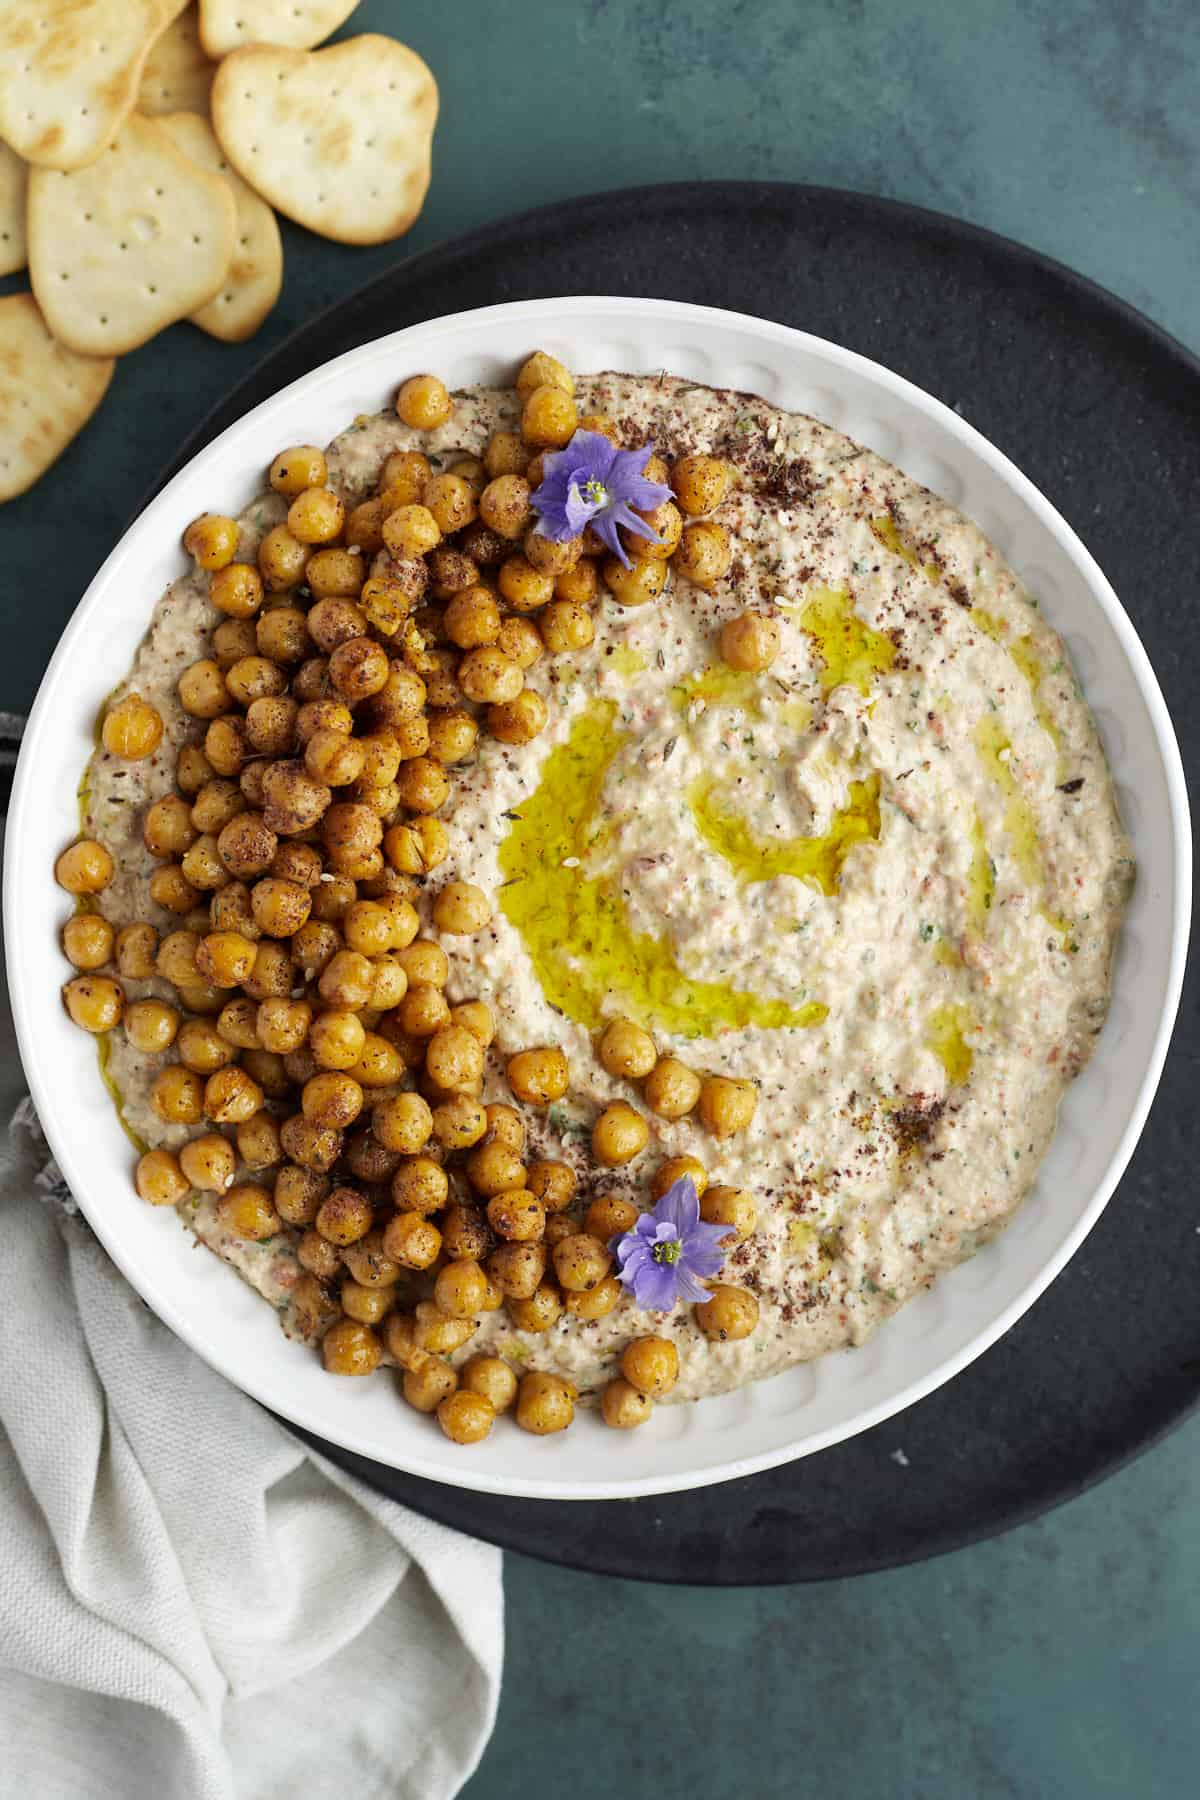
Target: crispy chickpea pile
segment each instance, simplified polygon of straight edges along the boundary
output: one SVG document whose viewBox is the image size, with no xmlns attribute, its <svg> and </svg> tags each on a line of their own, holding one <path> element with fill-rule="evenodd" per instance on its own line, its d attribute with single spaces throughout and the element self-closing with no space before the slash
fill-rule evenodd
<svg viewBox="0 0 1200 1800">
<path fill-rule="evenodd" d="M 158 793 L 141 818 L 157 920 L 110 921 L 103 908 L 115 865 L 104 845 L 86 838 L 62 851 L 55 876 L 78 903 L 61 941 L 74 973 L 62 992 L 70 1019 L 95 1035 L 121 1029 L 138 1052 L 157 1059 L 149 1098 L 169 1144 L 141 1155 L 133 1185 L 154 1206 L 207 1194 L 225 1233 L 248 1242 L 289 1239 L 299 1265 L 291 1310 L 332 1374 L 364 1375 L 391 1361 L 405 1400 L 460 1445 L 484 1440 L 501 1412 L 537 1436 L 564 1430 L 580 1395 L 569 1380 L 482 1353 L 451 1361 L 497 1308 L 531 1334 L 602 1319 L 626 1299 L 610 1246 L 639 1216 L 633 1201 L 604 1193 L 577 1208 L 573 1167 L 529 1154 L 522 1108 L 545 1109 L 568 1094 L 572 1072 L 559 1045 L 533 1045 L 509 1057 L 503 1071 L 517 1106 L 483 1099 L 496 1020 L 482 1000 L 451 1001 L 448 958 L 436 938 L 481 934 L 492 921 L 492 898 L 471 883 L 440 876 L 454 849 L 447 815 L 455 774 L 487 734 L 508 747 L 529 744 L 548 724 L 547 702 L 526 675 L 542 658 L 568 656 L 593 643 L 598 599 L 636 607 L 663 594 L 671 568 L 712 589 L 731 566 L 730 537 L 712 515 L 729 490 L 729 465 L 702 454 L 647 466 L 674 494 L 645 518 L 660 541 L 631 538 L 628 570 L 589 533 L 564 544 L 537 534 L 531 497 L 548 455 L 584 426 L 619 440 L 611 420 L 578 416 L 572 375 L 556 358 L 536 351 L 518 373 L 519 430 L 496 431 L 479 456 L 400 451 L 385 459 L 374 494 L 350 503 L 315 445 L 281 449 L 268 479 L 287 512 L 255 543 L 227 516 L 205 513 L 183 535 L 214 609 L 209 641 L 175 681 L 179 705 L 194 729 L 175 753 L 174 790 Z M 749 1126 L 757 1097 L 751 1083 L 694 1072 L 629 1019 L 613 1019 L 596 1046 L 604 1070 L 639 1086 L 646 1110 L 667 1121 L 694 1115 L 717 1140 Z M 606 1424 L 638 1426 L 679 1379 L 676 1344 L 653 1335 L 629 1342 L 599 1404 Z M 161 755 L 165 720 L 132 689 L 109 703 L 99 729 L 105 752 L 131 762 Z M 650 1187 L 651 1201 L 683 1172 L 695 1179 L 705 1219 L 728 1226 L 731 1246 L 755 1229 L 753 1196 L 709 1183 L 702 1164 L 686 1156 L 663 1165 Z M 618 1099 L 595 1118 L 590 1149 L 600 1169 L 617 1169 L 640 1156 L 651 1136 L 646 1114 Z M 416 374 L 399 387 L 395 411 L 410 430 L 432 432 L 453 418 L 454 398 L 434 374 Z M 765 669 L 779 647 L 772 620 L 747 613 L 722 629 L 721 654 L 737 668 Z M 747 1336 L 758 1313 L 753 1294 L 718 1283 L 695 1317 L 712 1339 Z"/>
</svg>

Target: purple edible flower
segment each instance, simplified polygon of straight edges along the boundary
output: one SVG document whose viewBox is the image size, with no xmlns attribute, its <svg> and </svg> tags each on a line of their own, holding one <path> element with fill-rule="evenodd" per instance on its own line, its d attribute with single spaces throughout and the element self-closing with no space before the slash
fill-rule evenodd
<svg viewBox="0 0 1200 1800">
<path fill-rule="evenodd" d="M 669 486 L 646 479 L 643 472 L 652 452 L 651 444 L 632 451 L 618 449 L 602 434 L 578 429 L 564 450 L 544 456 L 544 480 L 531 496 L 538 517 L 536 532 L 558 542 L 576 538 L 588 524 L 627 569 L 631 563 L 617 530 L 622 526 L 633 535 L 658 543 L 662 540 L 634 510 L 651 511 L 672 495 Z"/>
<path fill-rule="evenodd" d="M 618 1278 L 632 1290 L 637 1306 L 649 1311 L 670 1311 L 680 1299 L 700 1304 L 711 1298 L 702 1281 L 719 1273 L 726 1257 L 720 1241 L 728 1235 L 729 1227 L 700 1221 L 698 1196 L 692 1179 L 685 1175 L 671 1185 L 651 1210 L 641 1214 L 634 1228 L 614 1239 L 612 1246 L 618 1261 Z"/>
</svg>

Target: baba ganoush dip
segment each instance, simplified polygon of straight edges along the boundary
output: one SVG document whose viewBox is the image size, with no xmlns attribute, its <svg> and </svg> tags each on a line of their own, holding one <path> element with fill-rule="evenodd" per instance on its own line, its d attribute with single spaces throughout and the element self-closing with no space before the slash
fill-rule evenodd
<svg viewBox="0 0 1200 1800">
<path fill-rule="evenodd" d="M 647 1206 L 649 1176 L 664 1157 L 692 1153 L 715 1181 L 752 1191 L 758 1227 L 729 1253 L 723 1278 L 757 1294 L 759 1326 L 741 1342 L 709 1342 L 686 1307 L 648 1316 L 629 1299 L 593 1323 L 565 1314 L 548 1333 L 518 1332 L 502 1309 L 488 1314 L 457 1360 L 484 1350 L 571 1377 L 586 1397 L 612 1376 L 622 1347 L 649 1331 L 674 1339 L 682 1367 L 673 1399 L 715 1393 L 870 1336 L 891 1313 L 993 1237 L 1022 1204 L 1052 1137 L 1061 1093 L 1089 1059 L 1108 1007 L 1113 949 L 1134 870 L 1101 743 L 1061 641 L 1011 569 L 974 524 L 878 456 L 814 419 L 682 380 L 606 374 L 577 380 L 578 410 L 614 419 L 625 445 L 724 456 L 738 473 L 720 516 L 733 538 L 733 564 L 711 593 L 675 573 L 661 599 L 632 609 L 602 597 L 589 649 L 539 660 L 526 674 L 549 708 L 546 729 L 519 748 L 482 734 L 473 760 L 451 769 L 450 856 L 437 875 L 477 883 L 495 902 L 492 924 L 474 937 L 444 937 L 451 1000 L 484 999 L 498 1021 L 485 1098 L 508 1098 L 503 1061 L 528 1045 L 561 1045 L 570 1063 L 570 1094 L 544 1113 L 526 1109 L 533 1152 L 573 1163 L 581 1202 L 615 1191 Z M 178 748 L 200 735 L 174 687 L 215 621 L 203 573 L 190 573 L 162 596 L 127 683 L 158 707 L 167 730 L 153 759 L 129 764 L 98 750 L 86 778 L 83 827 L 114 854 L 111 915 L 178 925 L 149 901 L 143 806 L 171 789 Z M 752 1079 L 760 1098 L 749 1130 L 715 1142 L 694 1119 L 649 1118 L 649 1148 L 625 1169 L 597 1168 L 587 1153 L 591 1122 L 610 1099 L 639 1097 L 600 1067 L 594 1037 L 613 1016 L 631 1016 L 695 1070 Z M 417 434 L 391 413 L 359 418 L 328 451 L 329 482 L 350 505 L 368 496 L 389 453 L 420 447 L 438 468 L 520 420 L 513 390 L 467 389 L 444 426 Z M 289 1317 L 296 1233 L 248 1244 L 222 1231 L 209 1195 L 180 1207 L 190 1228 Z M 127 1128 L 146 1144 L 174 1146 L 188 1133 L 157 1118 L 147 1093 L 165 1058 L 142 1055 L 115 1031 L 106 1064 Z M 716 650 L 721 624 L 750 607 L 778 622 L 782 649 L 765 672 L 727 668 Z M 286 505 L 268 492 L 243 514 L 238 555 L 246 559 Z"/>
</svg>

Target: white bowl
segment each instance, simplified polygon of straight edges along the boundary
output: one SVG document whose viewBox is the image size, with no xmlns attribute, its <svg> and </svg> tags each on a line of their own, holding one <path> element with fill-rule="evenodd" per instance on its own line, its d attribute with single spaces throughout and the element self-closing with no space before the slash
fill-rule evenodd
<svg viewBox="0 0 1200 1800">
<path fill-rule="evenodd" d="M 9 818 L 4 912 L 9 978 L 19 1041 L 34 1100 L 63 1173 L 101 1241 L 134 1286 L 181 1338 L 243 1390 L 308 1430 L 376 1461 L 461 1487 L 542 1498 L 602 1498 L 666 1492 L 733 1478 L 808 1454 L 874 1425 L 948 1380 L 1006 1331 L 1051 1282 L 1095 1222 L 1132 1153 L 1160 1074 L 1181 988 L 1190 904 L 1190 838 L 1184 778 L 1170 721 L 1148 660 L 1112 589 L 1073 531 L 1010 462 L 949 409 L 892 373 L 834 344 L 758 319 L 672 302 L 611 298 L 568 298 L 497 306 L 420 325 L 357 348 L 296 382 L 230 428 L 180 472 L 120 540 L 81 602 L 44 678 L 24 740 Z M 565 1438 L 536 1439 L 507 1426 L 470 1451 L 450 1446 L 430 1422 L 400 1405 L 387 1375 L 363 1382 L 330 1379 L 313 1356 L 283 1338 L 273 1311 L 212 1256 L 198 1253 L 176 1218 L 140 1203 L 131 1186 L 131 1152 L 96 1070 L 95 1044 L 69 1024 L 56 998 L 64 973 L 57 932 L 69 908 L 51 873 L 56 854 L 77 831 L 76 791 L 101 701 L 126 671 L 159 593 L 181 571 L 180 532 L 199 511 L 215 507 L 234 513 L 253 496 L 280 444 L 329 440 L 358 413 L 379 410 L 405 374 L 430 367 L 453 385 L 504 380 L 532 346 L 544 346 L 580 370 L 660 371 L 759 394 L 780 407 L 809 412 L 875 449 L 976 519 L 1040 599 L 1047 617 L 1062 633 L 1104 736 L 1139 871 L 1121 942 L 1112 1008 L 1092 1062 L 1064 1099 L 1057 1135 L 1026 1205 L 1002 1237 L 900 1312 L 869 1342 L 707 1402 L 661 1408 L 637 1434 L 613 1433 L 585 1415 Z"/>
</svg>

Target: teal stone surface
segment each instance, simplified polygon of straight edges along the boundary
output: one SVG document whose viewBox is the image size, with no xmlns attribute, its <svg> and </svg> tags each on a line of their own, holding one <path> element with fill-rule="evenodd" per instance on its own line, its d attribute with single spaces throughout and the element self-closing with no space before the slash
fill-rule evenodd
<svg viewBox="0 0 1200 1800">
<path fill-rule="evenodd" d="M 6 634 L 0 666 L 0 709 L 24 709 L 76 600 L 156 475 L 217 397 L 296 326 L 413 251 L 514 211 L 588 192 L 657 181 L 727 178 L 811 181 L 879 193 L 959 215 L 1028 243 L 1091 276 L 1200 349 L 1200 113 L 1195 104 L 1200 12 L 1187 0 L 677 0 L 656 7 L 627 0 L 464 0 L 454 9 L 365 0 L 339 36 L 370 28 L 400 35 L 431 63 L 443 99 L 429 203 L 407 240 L 371 250 L 347 250 L 285 225 L 285 285 L 280 305 L 254 341 L 230 348 L 180 324 L 121 363 L 101 413 L 32 493 L 0 510 Z M 821 1586 L 725 1591 L 628 1584 L 507 1558 L 509 1657 L 498 1725 L 466 1800 L 506 1800 L 569 1788 L 573 1798 L 768 1800 L 781 1794 L 883 1800 L 1178 1800 L 1200 1792 L 1196 1680 L 1200 1634 L 1200 1425 L 1193 1421 L 1135 1465 L 1058 1512 L 999 1539 L 923 1565 Z"/>
</svg>

